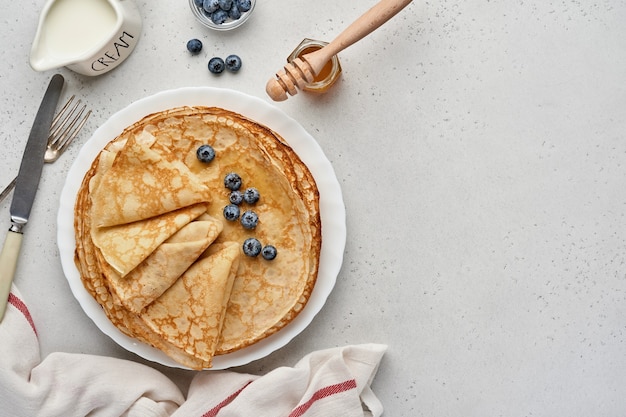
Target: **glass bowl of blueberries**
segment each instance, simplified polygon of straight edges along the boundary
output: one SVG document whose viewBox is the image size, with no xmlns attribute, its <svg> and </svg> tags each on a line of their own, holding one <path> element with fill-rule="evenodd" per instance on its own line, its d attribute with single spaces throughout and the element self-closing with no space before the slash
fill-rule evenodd
<svg viewBox="0 0 626 417">
<path fill-rule="evenodd" d="M 253 11 L 255 6 L 256 0 L 189 0 L 189 2 L 192 12 L 198 21 L 208 28 L 225 31 L 239 27 L 249 18 Z"/>
</svg>

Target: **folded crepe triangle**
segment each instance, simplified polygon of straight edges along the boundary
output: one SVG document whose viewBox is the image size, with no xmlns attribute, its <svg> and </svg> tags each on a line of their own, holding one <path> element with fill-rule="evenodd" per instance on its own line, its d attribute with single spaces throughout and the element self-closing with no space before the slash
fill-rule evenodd
<svg viewBox="0 0 626 417">
<path fill-rule="evenodd" d="M 155 332 L 147 324 L 138 314 L 133 313 L 126 309 L 118 309 L 115 313 L 116 326 L 121 329 L 128 328 L 132 328 L 134 337 L 143 342 L 153 346 L 163 352 L 178 363 L 191 369 L 200 370 L 209 367 L 210 364 L 185 352 L 185 351 L 163 339 Z M 111 300 L 113 305 L 121 305 L 115 293 L 111 293 Z"/>
<path fill-rule="evenodd" d="M 219 341 L 225 313 L 231 293 L 236 272 L 239 266 L 240 246 L 237 242 L 226 242 L 220 245 L 221 249 L 195 263 L 185 272 L 183 276 L 160 297 L 144 309 L 140 316 L 151 329 L 169 343 L 203 361 L 209 366 Z"/>
<path fill-rule="evenodd" d="M 107 264 L 103 264 L 103 271 L 109 284 L 109 288 L 117 294 L 121 303 L 133 313 L 137 313 L 164 293 L 192 265 L 217 237 L 221 233 L 223 226 L 222 222 L 208 215 L 204 215 L 200 219 L 193 221 L 182 228 L 163 243 L 139 265 L 123 277 Z"/>
<path fill-rule="evenodd" d="M 206 212 L 207 204 L 196 204 L 155 217 L 127 224 L 118 225 L 105 228 L 91 228 L 91 235 L 94 245 L 100 250 L 100 254 L 109 266 L 123 277 L 129 273 L 149 256 L 165 241 L 186 225 Z"/>
<path fill-rule="evenodd" d="M 102 174 L 91 194 L 93 205 L 93 219 L 95 227 L 108 227 L 143 220 L 195 204 L 210 202 L 210 191 L 186 165 L 179 161 L 168 161 L 150 147 L 137 142 L 132 135 L 126 143 L 122 152 L 117 152 L 111 167 Z"/>
</svg>

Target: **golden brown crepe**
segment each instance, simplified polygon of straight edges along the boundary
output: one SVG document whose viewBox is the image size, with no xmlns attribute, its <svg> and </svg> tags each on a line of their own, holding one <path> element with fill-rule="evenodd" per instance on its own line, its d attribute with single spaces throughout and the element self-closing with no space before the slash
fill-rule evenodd
<svg viewBox="0 0 626 417">
<path fill-rule="evenodd" d="M 184 107 L 152 114 L 137 122 L 108 144 L 85 175 L 75 206 L 76 260 L 84 285 L 101 305 L 109 318 L 122 332 L 157 347 L 185 366 L 195 368 L 208 366 L 212 356 L 232 352 L 253 344 L 280 330 L 302 310 L 309 298 L 317 276 L 321 238 L 318 191 L 312 175 L 295 153 L 276 133 L 242 116 L 223 109 L 202 107 Z M 224 271 L 229 265 L 227 256 L 214 257 L 226 242 L 236 242 L 240 254 L 233 280 L 222 325 L 204 328 L 203 335 L 219 333 L 219 341 L 215 347 L 209 337 L 204 350 L 178 341 L 190 336 L 166 326 L 166 320 L 147 319 L 146 312 L 167 312 L 181 320 L 193 309 L 207 310 L 208 297 L 194 297 L 184 291 L 185 272 L 178 278 L 143 277 L 141 282 L 159 282 L 158 289 L 147 296 L 132 293 L 143 286 L 128 281 L 122 289 L 121 280 L 131 278 L 174 240 L 179 249 L 182 242 L 173 237 L 187 226 L 201 220 L 207 216 L 220 220 L 223 230 L 186 271 L 200 271 L 208 258 L 214 263 L 211 269 Z M 253 230 L 244 229 L 238 222 L 226 222 L 222 213 L 230 191 L 224 187 L 223 178 L 229 172 L 237 172 L 243 178 L 243 188 L 256 187 L 262 198 L 254 205 L 241 205 L 241 211 L 252 209 L 259 215 L 259 225 Z M 272 261 L 241 254 L 241 243 L 250 236 L 278 248 L 278 256 Z M 185 211 L 202 205 L 206 213 L 155 233 L 153 225 L 177 210 Z M 151 189 L 164 188 L 153 196 L 141 189 L 133 191 L 133 184 L 144 184 L 142 178 L 157 178 L 157 174 L 163 178 L 185 178 L 173 183 L 156 181 Z M 216 158 L 210 163 L 199 162 L 195 151 L 203 144 L 209 144 L 216 150 Z M 119 249 L 135 239 L 135 233 L 158 236 L 128 251 Z M 127 195 L 112 202 L 106 202 L 106 196 L 123 188 Z M 191 186 L 193 193 L 181 193 L 181 183 Z M 113 212 L 101 219 L 103 205 Z M 141 207 L 139 215 L 127 207 Z M 121 233 L 118 237 L 112 233 L 117 227 Z M 132 167 L 123 170 L 115 166 Z M 173 280 L 172 285 L 160 293 Z"/>
<path fill-rule="evenodd" d="M 75 216 L 74 220 L 76 237 L 75 263 L 81 275 L 81 279 L 86 289 L 102 307 L 106 315 L 119 330 L 128 335 L 165 352 L 168 356 L 180 364 L 193 369 L 202 369 L 208 367 L 207 363 L 170 344 L 152 331 L 139 316 L 124 308 L 114 292 L 110 291 L 107 280 L 102 272 L 97 249 L 90 238 L 91 230 L 91 202 L 88 191 L 90 179 L 95 177 L 96 169 L 99 165 L 97 160 L 86 175 L 83 181 L 75 203 L 75 211 L 83 214 L 79 217 Z M 104 152 L 99 156 L 103 157 Z"/>
<path fill-rule="evenodd" d="M 209 246 L 217 237 L 222 230 L 222 222 L 207 215 L 201 219 L 193 221 L 185 226 L 160 245 L 141 263 L 129 273 L 123 277 L 106 262 L 100 262 L 104 274 L 112 291 L 117 295 L 123 305 L 133 313 L 138 313 L 145 307 L 156 299 L 175 283 Z"/>
<path fill-rule="evenodd" d="M 237 242 L 226 242 L 219 250 L 195 263 L 160 297 L 143 311 L 140 316 L 154 332 L 173 345 L 202 360 L 210 365 L 218 343 L 228 303 L 239 263 L 239 258 L 241 251 Z"/>
<path fill-rule="evenodd" d="M 177 210 L 154 217 L 126 224 L 121 224 L 108 227 L 91 227 L 91 237 L 94 243 L 100 250 L 104 259 L 110 267 L 122 276 L 125 276 L 147 258 L 164 242 L 183 227 L 207 211 L 207 204 L 196 204 L 191 206 L 181 208 Z"/>
<path fill-rule="evenodd" d="M 104 227 L 130 223 L 140 220 L 147 219 L 198 203 L 210 202 L 210 192 L 183 163 L 174 159 L 167 161 L 157 152 L 130 136 L 122 152 L 118 152 L 112 165 L 102 176 L 96 189 L 92 190 L 94 227 Z"/>
</svg>

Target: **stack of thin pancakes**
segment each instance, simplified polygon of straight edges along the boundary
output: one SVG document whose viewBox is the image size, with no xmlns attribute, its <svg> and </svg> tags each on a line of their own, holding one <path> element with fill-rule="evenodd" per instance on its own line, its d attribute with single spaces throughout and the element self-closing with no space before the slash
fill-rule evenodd
<svg viewBox="0 0 626 417">
<path fill-rule="evenodd" d="M 85 287 L 102 307 L 112 323 L 124 333 L 160 349 L 177 362 L 192 369 L 209 368 L 214 356 L 233 352 L 253 344 L 276 332 L 292 321 L 307 303 L 317 277 L 321 240 L 318 190 L 310 171 L 290 147 L 275 132 L 238 114 L 220 108 L 184 107 L 151 114 L 126 129 L 100 152 L 83 179 L 75 204 L 76 264 Z M 243 179 L 243 187 L 256 187 L 262 198 L 252 207 L 259 217 L 259 224 L 251 231 L 236 222 L 225 221 L 222 212 L 230 193 L 222 179 L 230 172 L 237 172 Z M 242 243 L 248 236 L 277 247 L 278 255 L 273 261 L 247 256 L 242 252 Z M 199 162 L 195 151 L 205 143 L 215 148 L 216 158 L 209 163 Z"/>
</svg>

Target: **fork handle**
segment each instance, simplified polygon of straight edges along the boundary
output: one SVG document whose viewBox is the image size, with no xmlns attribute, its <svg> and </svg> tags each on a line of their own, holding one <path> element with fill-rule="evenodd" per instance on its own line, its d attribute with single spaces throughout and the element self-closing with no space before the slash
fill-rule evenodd
<svg viewBox="0 0 626 417">
<path fill-rule="evenodd" d="M 5 188 L 0 194 L 0 203 L 4 200 L 15 187 L 17 178 L 16 176 Z"/>
<path fill-rule="evenodd" d="M 19 253 L 22 245 L 23 235 L 21 232 L 16 232 L 9 230 L 9 231 L 5 239 L 4 245 L 0 254 L 0 322 L 2 321 L 7 305 L 12 282 L 15 274 Z"/>
</svg>

